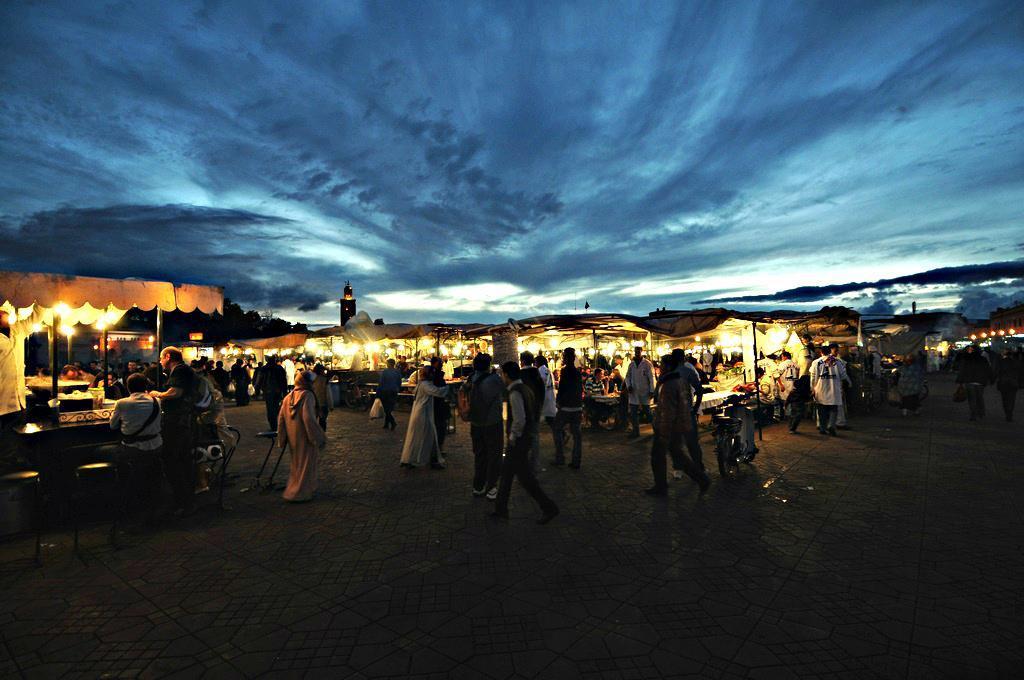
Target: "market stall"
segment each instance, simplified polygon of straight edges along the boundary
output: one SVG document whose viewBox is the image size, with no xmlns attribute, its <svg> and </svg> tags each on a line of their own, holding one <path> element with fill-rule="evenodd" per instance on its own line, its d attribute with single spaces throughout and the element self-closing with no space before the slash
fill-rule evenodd
<svg viewBox="0 0 1024 680">
<path fill-rule="evenodd" d="M 107 330 L 118 322 L 128 309 L 157 310 L 156 344 L 158 353 L 162 343 L 163 312 L 177 310 L 188 312 L 197 310 L 207 313 L 223 310 L 222 288 L 135 279 L 113 279 L 50 274 L 0 271 L 0 307 L 9 317 L 11 351 L 2 354 L 3 363 L 0 370 L 3 391 L 19 411 L 25 409 L 28 392 L 24 376 L 24 343 L 31 334 L 46 332 L 49 346 L 50 369 L 48 397 L 54 420 L 59 422 L 63 411 L 66 420 L 104 419 L 104 413 L 87 416 L 82 411 L 104 411 L 102 393 L 95 395 L 76 390 L 71 395 L 58 384 L 61 347 L 60 336 L 70 337 L 78 325 L 94 326 L 101 334 L 101 345 L 106 356 Z M 108 367 L 104 361 L 104 375 Z"/>
<path fill-rule="evenodd" d="M 92 325 L 101 332 L 104 347 L 107 341 L 106 330 L 118 322 L 128 309 L 157 310 L 155 336 L 158 353 L 162 346 L 163 312 L 177 310 L 188 312 L 198 310 L 208 314 L 223 309 L 223 292 L 219 287 L 130 279 L 115 279 L 1 271 L 0 276 L 0 307 L 9 319 L 0 357 L 0 391 L 3 414 L 19 413 L 25 422 L 14 430 L 33 465 L 44 471 L 44 482 L 51 483 L 62 475 L 49 473 L 73 466 L 77 450 L 116 440 L 108 423 L 114 403 L 105 399 L 102 388 L 86 390 L 79 380 L 60 380 L 62 335 L 69 336 L 76 325 Z M 25 344 L 31 334 L 47 332 L 50 360 L 50 376 L 25 378 L 23 361 Z M 29 398 L 40 400 L 41 408 L 28 410 Z"/>
<path fill-rule="evenodd" d="M 496 362 L 516 359 L 515 355 L 526 349 L 536 356 L 544 355 L 553 368 L 557 368 L 563 350 L 570 347 L 575 349 L 580 362 L 610 370 L 633 354 L 633 347 L 641 345 L 649 355 L 661 349 L 668 352 L 667 337 L 644 318 L 630 315 L 596 314 L 574 314 L 570 315 L 550 315 L 527 318 L 473 329 L 465 334 L 468 340 L 481 343 L 491 350 L 496 343 L 500 347 L 502 343 L 495 338 L 513 338 L 516 343 L 507 349 L 508 356 L 499 356 L 499 351 L 492 352 Z"/>
<path fill-rule="evenodd" d="M 283 335 L 265 338 L 231 339 L 223 346 L 218 348 L 216 353 L 224 360 L 232 360 L 243 355 L 264 363 L 268 355 L 278 355 L 282 356 L 301 355 L 305 352 L 308 334 L 304 333 L 289 333 Z"/>
<path fill-rule="evenodd" d="M 350 371 L 380 371 L 388 359 L 404 360 L 411 366 L 419 365 L 432 356 L 442 356 L 446 361 L 446 375 L 454 375 L 457 370 L 471 361 L 475 347 L 465 341 L 466 330 L 478 328 L 478 325 L 422 324 L 395 323 L 385 324 L 372 322 L 366 312 L 360 312 L 343 326 L 330 327 L 313 332 L 306 344 L 306 351 L 333 370 Z"/>
</svg>

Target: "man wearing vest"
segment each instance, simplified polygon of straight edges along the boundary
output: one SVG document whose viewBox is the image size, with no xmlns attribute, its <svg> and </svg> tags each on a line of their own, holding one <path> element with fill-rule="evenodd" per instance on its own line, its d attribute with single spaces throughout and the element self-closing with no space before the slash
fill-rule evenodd
<svg viewBox="0 0 1024 680">
<path fill-rule="evenodd" d="M 508 519 L 508 504 L 513 476 L 518 477 L 520 484 L 538 504 L 543 514 L 536 522 L 545 525 L 560 513 L 557 505 L 545 495 L 538 483 L 529 460 L 529 452 L 533 435 L 539 423 L 539 405 L 532 390 L 522 384 L 520 366 L 514 360 L 501 365 L 502 379 L 508 391 L 509 415 L 507 430 L 508 441 L 502 468 L 495 509 L 491 515 L 499 519 Z"/>
<path fill-rule="evenodd" d="M 195 486 L 193 445 L 195 430 L 194 404 L 197 394 L 197 377 L 192 369 L 184 363 L 181 351 L 175 347 L 167 347 L 162 350 L 159 363 L 168 374 L 167 389 L 162 392 L 150 392 L 150 396 L 160 399 L 163 414 L 161 431 L 163 440 L 162 458 L 166 475 L 174 493 L 175 508 L 174 515 L 179 516 L 190 513 L 193 507 Z"/>
<path fill-rule="evenodd" d="M 119 445 L 101 447 L 99 454 L 118 464 L 126 463 L 130 465 L 131 479 L 127 486 L 131 492 L 137 489 L 137 480 L 144 479 L 143 489 L 149 521 L 154 517 L 160 481 L 160 468 L 156 458 L 162 446 L 161 427 L 161 410 L 159 401 L 146 393 L 149 383 L 148 379 L 141 373 L 134 373 L 128 376 L 126 384 L 131 396 L 117 400 L 109 422 L 111 429 L 120 432 L 121 440 Z"/>
</svg>

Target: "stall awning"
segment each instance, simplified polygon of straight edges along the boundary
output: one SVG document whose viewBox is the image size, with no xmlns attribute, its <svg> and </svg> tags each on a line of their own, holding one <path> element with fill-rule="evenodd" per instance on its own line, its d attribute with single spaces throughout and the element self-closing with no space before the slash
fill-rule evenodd
<svg viewBox="0 0 1024 680">
<path fill-rule="evenodd" d="M 659 312 L 644 320 L 656 328 L 658 333 L 676 338 L 707 334 L 731 319 L 762 324 L 778 324 L 787 326 L 799 334 L 807 333 L 813 336 L 827 338 L 856 338 L 859 315 L 855 310 L 843 307 L 824 307 L 819 310 L 811 312 L 788 310 L 756 311 L 742 311 L 719 308 L 712 308 L 688 311 L 673 311 Z"/>
<path fill-rule="evenodd" d="M 262 350 L 279 349 L 288 349 L 302 346 L 306 342 L 308 335 L 304 333 L 291 333 L 269 338 L 233 339 L 227 343 L 233 345 L 250 349 Z"/>
<path fill-rule="evenodd" d="M 514 320 L 520 336 L 540 334 L 550 331 L 560 331 L 565 333 L 594 332 L 601 334 L 645 334 L 649 332 L 660 332 L 657 327 L 649 323 L 648 319 L 630 315 L 606 314 L 575 314 L 571 315 L 547 315 Z M 509 328 L 508 323 L 473 328 L 466 333 L 467 337 L 479 337 L 491 335 L 495 330 Z"/>
<path fill-rule="evenodd" d="M 132 279 L 115 279 L 43 273 L 31 273 L 0 271 L 0 302 L 5 302 L 17 309 L 30 308 L 33 304 L 50 310 L 63 303 L 73 310 L 104 310 L 110 308 L 125 310 L 135 307 L 144 310 L 159 308 L 165 311 L 179 310 L 184 312 L 201 311 L 208 314 L 223 311 L 223 291 L 222 287 Z"/>
</svg>

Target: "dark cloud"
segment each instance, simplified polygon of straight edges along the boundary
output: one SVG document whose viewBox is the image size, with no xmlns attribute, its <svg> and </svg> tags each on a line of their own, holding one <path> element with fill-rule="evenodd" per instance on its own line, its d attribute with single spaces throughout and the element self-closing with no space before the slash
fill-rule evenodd
<svg viewBox="0 0 1024 680">
<path fill-rule="evenodd" d="M 1013 281 L 1008 287 L 994 289 L 985 287 L 970 286 L 961 291 L 960 299 L 955 309 L 969 319 L 976 320 L 988 319 L 990 313 L 1000 307 L 1011 307 L 1024 302 L 1024 280 Z"/>
<path fill-rule="evenodd" d="M 242 210 L 185 205 L 115 205 L 95 208 L 63 208 L 31 214 L 17 226 L 5 225 L 2 232 L 7 245 L 0 253 L 0 267 L 23 271 L 30 262 L 30 269 L 117 278 L 134 277 L 223 285 L 229 298 L 257 307 L 297 308 L 312 312 L 332 296 L 322 293 L 322 283 L 311 287 L 294 284 L 282 285 L 260 275 L 294 267 L 296 272 L 302 272 L 302 260 L 282 252 L 288 238 L 279 228 L 294 228 L 292 219 Z"/>
<path fill-rule="evenodd" d="M 63 0 L 49 3 L 0 3 L 0 202 L 12 244 L 4 266 L 148 275 L 224 283 L 240 301 L 298 309 L 315 319 L 346 277 L 366 292 L 410 291 L 473 283 L 512 283 L 537 299 L 538 311 L 564 311 L 568 291 L 593 290 L 606 308 L 638 312 L 680 299 L 656 291 L 686 279 L 687 298 L 716 299 L 742 288 L 741 305 L 782 299 L 809 305 L 831 287 L 800 287 L 807 281 L 872 281 L 880 263 L 899 261 L 910 271 L 942 271 L 952 264 L 1005 260 L 1019 254 L 1024 181 L 1024 115 L 1016 85 L 1024 79 L 1023 6 L 1016 2 L 877 4 L 851 6 L 657 3 L 595 5 L 508 3 L 483 10 L 464 3 L 318 3 L 299 0 L 282 8 L 232 0 L 192 3 L 125 3 L 113 11 Z M 746 276 L 783 281 L 784 295 L 747 285 Z M 52 252 L 35 235 L 83 245 L 70 254 Z M 894 304 L 901 290 L 928 282 L 911 280 L 877 290 Z M 869 291 L 868 284 L 838 284 L 834 290 Z M 639 283 L 651 294 L 618 294 Z M 166 252 L 171 238 L 188 253 Z"/>
<path fill-rule="evenodd" d="M 910 275 L 868 282 L 857 282 L 820 286 L 802 286 L 768 294 L 727 297 L 726 296 L 694 301 L 695 305 L 722 302 L 798 302 L 803 303 L 820 301 L 846 294 L 867 290 L 881 291 L 899 287 L 932 285 L 937 284 L 961 285 L 991 282 L 999 279 L 1024 277 L 1024 260 L 939 268 Z"/>
<path fill-rule="evenodd" d="M 891 315 L 895 313 L 895 305 L 888 299 L 880 296 L 875 298 L 871 304 L 861 308 L 860 311 L 862 314 L 875 315 Z"/>
</svg>

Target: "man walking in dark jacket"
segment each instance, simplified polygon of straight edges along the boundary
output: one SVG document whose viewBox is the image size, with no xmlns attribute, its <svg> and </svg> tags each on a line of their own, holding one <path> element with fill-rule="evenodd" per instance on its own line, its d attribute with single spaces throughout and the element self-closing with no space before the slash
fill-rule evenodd
<svg viewBox="0 0 1024 680">
<path fill-rule="evenodd" d="M 277 357 L 272 355 L 267 358 L 267 362 L 263 369 L 262 376 L 262 382 L 268 423 L 271 430 L 277 430 L 278 416 L 283 398 L 288 391 L 286 370 L 277 362 Z"/>
<path fill-rule="evenodd" d="M 528 454 L 531 438 L 531 431 L 539 427 L 539 412 L 534 391 L 522 383 L 520 365 L 510 360 L 501 366 L 503 384 L 507 387 L 510 417 L 508 423 L 508 447 L 503 461 L 500 485 L 493 516 L 499 519 L 508 519 L 508 504 L 513 477 L 517 477 L 523 487 L 539 505 L 543 514 L 536 522 L 544 525 L 559 514 L 558 506 L 541 490 L 528 460 Z"/>
<path fill-rule="evenodd" d="M 575 469 L 580 469 L 582 452 L 582 435 L 581 426 L 583 399 L 583 386 L 582 377 L 575 364 L 575 350 L 567 347 L 563 352 L 563 357 L 556 399 L 557 411 L 553 428 L 555 451 L 555 458 L 552 464 L 558 466 L 565 465 L 563 437 L 564 429 L 568 426 L 573 438 L 572 458 L 569 467 Z"/>
<path fill-rule="evenodd" d="M 480 353 L 474 357 L 473 364 L 474 373 L 462 388 L 467 391 L 470 405 L 470 430 L 474 460 L 473 495 L 477 497 L 485 495 L 492 500 L 496 498 L 498 493 L 497 483 L 500 471 L 502 443 L 502 408 L 505 389 L 502 379 L 496 374 L 491 372 L 491 356 L 485 353 Z"/>
</svg>

